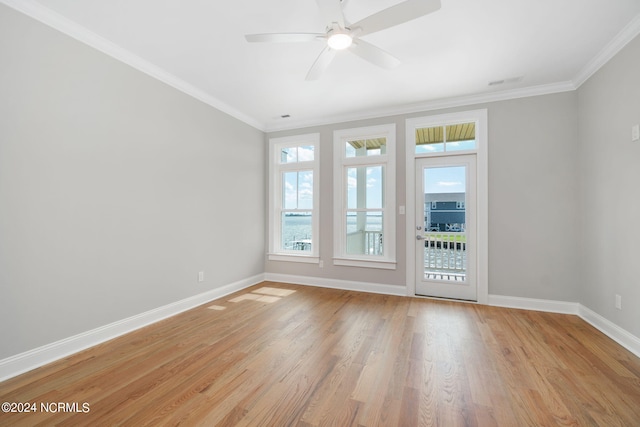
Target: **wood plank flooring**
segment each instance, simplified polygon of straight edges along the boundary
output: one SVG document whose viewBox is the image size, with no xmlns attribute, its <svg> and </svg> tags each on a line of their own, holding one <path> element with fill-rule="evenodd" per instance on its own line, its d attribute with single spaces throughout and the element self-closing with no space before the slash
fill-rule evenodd
<svg viewBox="0 0 640 427">
<path fill-rule="evenodd" d="M 445 301 L 389 296 L 266 282 L 1 383 L 0 402 L 37 403 L 36 413 L 0 413 L 1 426 L 96 426 L 115 425 L 296 426 L 640 426 L 640 360 L 576 316 L 516 310 Z M 71 406 L 47 414 L 39 405 L 61 402 Z"/>
</svg>

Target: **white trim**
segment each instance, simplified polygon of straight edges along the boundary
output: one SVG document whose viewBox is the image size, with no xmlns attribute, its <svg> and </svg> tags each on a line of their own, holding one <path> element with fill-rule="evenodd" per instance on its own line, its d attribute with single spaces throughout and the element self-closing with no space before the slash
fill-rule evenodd
<svg viewBox="0 0 640 427">
<path fill-rule="evenodd" d="M 91 31 L 79 24 L 49 9 L 34 0 L 0 0 L 4 4 L 60 32 L 132 67 L 137 70 L 154 78 L 243 122 L 259 130 L 264 131 L 265 125 L 251 117 L 154 64 L 138 56 L 124 48 Z"/>
<path fill-rule="evenodd" d="M 319 264 L 320 258 L 317 256 L 310 256 L 294 254 L 288 254 L 279 253 L 275 254 L 268 254 L 268 260 L 271 261 L 294 262 L 314 264 Z"/>
<path fill-rule="evenodd" d="M 640 338 L 635 336 L 624 329 L 586 307 L 580 304 L 578 316 L 599 330 L 604 334 L 618 343 L 637 356 L 640 357 Z"/>
<path fill-rule="evenodd" d="M 581 71 L 574 77 L 573 82 L 577 89 L 627 45 L 631 41 L 640 34 L 640 15 L 637 15 L 634 19 L 619 32 L 595 57 L 591 59 Z"/>
<path fill-rule="evenodd" d="M 488 295 L 488 305 L 500 307 L 512 308 L 557 313 L 579 315 L 579 303 L 539 299 L 517 297 L 496 295 Z"/>
<path fill-rule="evenodd" d="M 640 33 L 640 15 L 637 16 L 610 41 L 572 80 L 497 92 L 467 95 L 404 105 L 398 107 L 384 108 L 305 120 L 290 120 L 271 123 L 263 123 L 234 108 L 168 72 L 61 15 L 33 0 L 0 0 L 4 4 L 116 59 L 166 84 L 264 132 L 271 132 L 359 120 L 422 112 L 492 102 L 571 91 L 575 90 L 604 65 L 629 42 Z"/>
<path fill-rule="evenodd" d="M 631 352 L 638 357 L 640 357 L 640 338 L 635 336 L 621 327 L 579 303 L 507 296 L 495 295 L 489 295 L 489 305 L 494 306 L 538 311 L 558 313 L 576 315 Z"/>
<path fill-rule="evenodd" d="M 483 304 L 487 304 L 489 292 L 489 276 L 488 272 L 489 260 L 489 190 L 488 161 L 489 143 L 488 130 L 489 126 L 488 117 L 488 111 L 486 109 L 475 111 L 480 122 L 483 126 L 477 132 L 478 143 L 477 147 L 476 170 L 477 177 L 476 182 L 476 203 L 477 201 L 476 213 L 477 241 L 476 245 L 477 257 L 476 271 L 477 283 L 477 302 Z"/>
<path fill-rule="evenodd" d="M 0 2 L 112 57 L 166 84 L 264 132 L 270 132 L 359 120 L 422 112 L 499 101 L 571 91 L 575 90 L 604 65 L 629 42 L 640 33 L 640 15 L 637 16 L 610 41 L 572 80 L 503 91 L 459 96 L 393 107 L 361 111 L 345 115 L 337 115 L 299 121 L 291 120 L 273 123 L 263 123 L 234 108 L 157 66 L 145 60 L 75 22 L 47 8 L 34 0 L 0 0 Z"/>
<path fill-rule="evenodd" d="M 486 305 L 564 314 L 576 315 L 640 358 L 640 339 L 622 328 L 579 303 L 571 302 L 496 295 L 490 294 Z M 364 282 L 330 279 L 324 278 L 272 273 L 265 273 L 264 280 L 269 281 L 327 288 L 399 296 L 407 296 L 407 287 Z M 474 302 L 458 301 L 458 302 L 475 304 Z M 423 297 L 408 296 L 418 298 L 429 298 Z"/>
<path fill-rule="evenodd" d="M 78 352 L 162 320 L 198 306 L 265 281 L 269 281 L 344 290 L 399 296 L 407 296 L 407 286 L 388 285 L 375 283 L 329 279 L 325 278 L 272 273 L 264 273 L 238 281 L 216 289 L 197 295 L 67 338 L 23 353 L 0 360 L 0 382 Z M 579 303 L 496 295 L 488 295 L 488 305 L 502 307 L 577 315 L 640 358 L 640 339 L 612 322 Z"/>
<path fill-rule="evenodd" d="M 271 123 L 266 124 L 265 132 L 271 132 L 348 122 L 359 120 L 382 118 L 388 119 L 392 116 L 427 112 L 432 111 L 515 99 L 573 91 L 577 89 L 575 84 L 569 81 L 528 87 L 503 91 L 477 94 L 446 98 L 423 102 L 403 105 L 396 107 L 371 110 L 349 114 L 322 117 L 314 119 Z"/>
<path fill-rule="evenodd" d="M 136 330 L 224 296 L 257 284 L 264 281 L 264 275 L 260 274 L 178 301 L 90 330 L 46 345 L 0 360 L 0 382 L 86 349 Z"/>
<path fill-rule="evenodd" d="M 274 273 L 265 273 L 265 281 L 269 281 L 310 286 L 343 290 L 356 291 L 370 293 L 399 296 L 406 296 L 406 287 L 399 285 L 391 285 L 375 283 L 344 280 L 329 279 L 325 278 L 284 274 Z"/>
<path fill-rule="evenodd" d="M 392 261 L 385 261 L 365 260 L 361 259 L 339 258 L 333 258 L 333 265 L 344 266 L 358 267 L 373 268 L 395 270 L 398 262 Z"/>
</svg>

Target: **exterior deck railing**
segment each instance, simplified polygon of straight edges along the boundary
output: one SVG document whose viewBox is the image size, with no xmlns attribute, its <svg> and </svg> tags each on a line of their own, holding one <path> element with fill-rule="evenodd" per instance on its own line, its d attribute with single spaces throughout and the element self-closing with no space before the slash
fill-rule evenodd
<svg viewBox="0 0 640 427">
<path fill-rule="evenodd" d="M 431 232 L 424 235 L 425 252 L 424 263 L 425 271 L 432 272 L 441 272 L 462 273 L 466 272 L 466 234 L 463 232 Z"/>
<path fill-rule="evenodd" d="M 369 255 L 383 255 L 383 231 L 356 231 L 347 234 L 347 252 L 349 253 Z"/>
</svg>

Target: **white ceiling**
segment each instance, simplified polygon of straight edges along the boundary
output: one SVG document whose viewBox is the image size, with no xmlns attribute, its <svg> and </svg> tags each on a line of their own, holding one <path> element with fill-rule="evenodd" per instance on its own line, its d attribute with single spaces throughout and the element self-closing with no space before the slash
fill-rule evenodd
<svg viewBox="0 0 640 427">
<path fill-rule="evenodd" d="M 247 43 L 244 34 L 280 32 L 324 32 L 326 25 L 314 0 L 82 0 L 0 0 L 160 79 L 262 130 L 274 130 L 420 110 L 450 105 L 575 89 L 613 54 L 640 32 L 640 0 L 443 0 L 440 11 L 362 38 L 398 57 L 403 63 L 393 70 L 381 69 L 348 52 L 341 52 L 318 81 L 305 81 L 306 73 L 324 46 L 322 42 L 294 44 L 272 43 Z M 402 0 L 345 0 L 343 5 L 346 19 L 352 23 Z M 489 81 L 522 77 L 522 81 L 489 86 Z"/>
</svg>

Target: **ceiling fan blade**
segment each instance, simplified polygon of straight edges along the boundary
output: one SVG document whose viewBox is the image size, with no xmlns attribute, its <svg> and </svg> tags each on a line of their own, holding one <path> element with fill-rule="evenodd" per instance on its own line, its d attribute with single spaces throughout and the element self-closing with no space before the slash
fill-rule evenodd
<svg viewBox="0 0 640 427">
<path fill-rule="evenodd" d="M 400 63 L 400 60 L 383 50 L 365 41 L 359 39 L 352 42 L 354 43 L 350 46 L 349 50 L 364 59 L 383 68 L 390 69 L 397 67 Z"/>
<path fill-rule="evenodd" d="M 344 18 L 341 1 L 339 0 L 316 0 L 317 4 L 320 9 L 322 16 L 326 23 L 330 23 L 337 22 L 341 27 L 345 26 Z"/>
<path fill-rule="evenodd" d="M 386 29 L 412 20 L 428 14 L 440 9 L 441 5 L 440 0 L 407 0 L 369 16 L 354 24 L 349 26 L 353 29 L 358 27 L 362 30 L 357 35 L 362 36 Z"/>
<path fill-rule="evenodd" d="M 335 56 L 336 51 L 327 46 L 319 55 L 306 76 L 305 80 L 317 80 L 320 76 L 332 61 Z"/>
<path fill-rule="evenodd" d="M 245 35 L 245 39 L 249 42 L 304 42 L 322 40 L 326 38 L 326 34 L 316 33 L 276 33 L 272 34 L 253 34 Z"/>
</svg>

